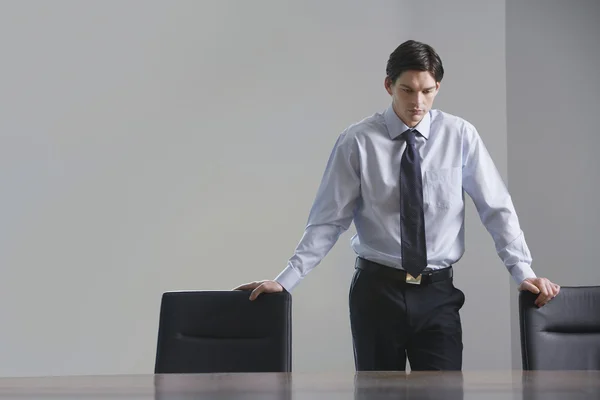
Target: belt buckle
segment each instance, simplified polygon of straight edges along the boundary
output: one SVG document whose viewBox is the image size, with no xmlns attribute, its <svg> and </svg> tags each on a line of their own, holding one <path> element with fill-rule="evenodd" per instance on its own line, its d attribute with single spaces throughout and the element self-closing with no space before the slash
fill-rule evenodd
<svg viewBox="0 0 600 400">
<path fill-rule="evenodd" d="M 406 276 L 406 280 L 405 278 L 406 283 L 417 285 L 420 285 L 421 283 L 422 274 L 417 275 L 419 276 L 414 277 L 410 274 L 407 271 Z"/>
</svg>

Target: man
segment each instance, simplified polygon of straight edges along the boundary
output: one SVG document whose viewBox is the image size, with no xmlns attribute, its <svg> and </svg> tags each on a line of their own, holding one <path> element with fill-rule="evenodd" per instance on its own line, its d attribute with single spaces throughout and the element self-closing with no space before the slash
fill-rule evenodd
<svg viewBox="0 0 600 400">
<path fill-rule="evenodd" d="M 339 137 L 330 156 L 303 236 L 287 266 L 274 280 L 254 282 L 239 286 L 237 290 L 252 290 L 251 301 L 262 293 L 290 291 L 321 261 L 353 220 L 358 233 L 352 238 L 352 247 L 358 256 L 350 290 L 350 319 L 357 370 L 405 370 L 407 356 L 412 370 L 462 370 L 462 331 L 459 311 L 465 302 L 464 294 L 452 284 L 453 266 L 464 253 L 464 191 L 472 198 L 482 221 L 494 240 L 498 254 L 521 290 L 528 290 L 537 294 L 536 304 L 541 307 L 558 294 L 560 287 L 547 279 L 536 277 L 530 266 L 532 260 L 510 196 L 475 127 L 463 119 L 431 108 L 444 74 L 441 58 L 429 45 L 410 40 L 402 44 L 389 56 L 384 86 L 392 98 L 390 107 L 347 128 Z"/>
</svg>

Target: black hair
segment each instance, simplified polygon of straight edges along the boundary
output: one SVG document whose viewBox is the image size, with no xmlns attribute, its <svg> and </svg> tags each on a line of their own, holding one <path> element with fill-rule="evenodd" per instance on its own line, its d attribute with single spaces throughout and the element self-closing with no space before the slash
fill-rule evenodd
<svg viewBox="0 0 600 400">
<path fill-rule="evenodd" d="M 437 83 L 442 81 L 444 71 L 441 59 L 434 49 L 429 45 L 413 40 L 408 40 L 397 47 L 391 54 L 387 63 L 386 72 L 388 78 L 389 78 L 393 84 L 404 71 L 410 70 L 427 71 L 431 73 Z"/>
</svg>

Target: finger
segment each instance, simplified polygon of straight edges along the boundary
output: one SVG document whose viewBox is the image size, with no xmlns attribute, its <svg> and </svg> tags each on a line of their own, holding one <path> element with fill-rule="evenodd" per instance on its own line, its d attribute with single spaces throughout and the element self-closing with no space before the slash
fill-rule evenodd
<svg viewBox="0 0 600 400">
<path fill-rule="evenodd" d="M 555 297 L 555 290 L 556 292 L 555 286 L 552 282 L 548 280 L 546 284 L 548 289 L 548 301 Z"/>
<path fill-rule="evenodd" d="M 554 284 L 555 290 L 554 297 L 555 297 L 559 294 L 560 290 L 560 285 L 556 284 Z"/>
<path fill-rule="evenodd" d="M 538 300 L 540 307 L 546 304 L 550 299 L 550 286 L 549 286 L 547 281 L 543 279 L 540 283 L 540 294 L 538 298 Z"/>
<path fill-rule="evenodd" d="M 521 290 L 526 290 L 531 292 L 535 294 L 537 294 L 540 292 L 538 288 L 533 284 L 529 281 L 523 281 Z"/>
<path fill-rule="evenodd" d="M 545 291 L 543 284 L 544 283 L 538 280 L 535 285 L 538 290 L 538 295 L 534 303 L 537 307 L 541 307 L 543 301 L 545 296 L 543 290 Z"/>
<path fill-rule="evenodd" d="M 551 284 L 551 282 L 545 279 L 541 281 L 540 287 L 541 293 L 538 299 L 539 306 L 543 306 L 549 302 L 553 295 L 553 289 Z"/>
<path fill-rule="evenodd" d="M 262 293 L 263 293 L 265 289 L 265 285 L 263 284 L 261 284 L 253 290 L 250 296 L 250 300 L 253 301 Z"/>
<path fill-rule="evenodd" d="M 550 300 L 551 300 L 556 297 L 557 293 L 558 295 L 559 288 L 557 284 L 550 282 Z"/>
<path fill-rule="evenodd" d="M 256 288 L 259 284 L 258 282 L 251 282 L 239 286 L 233 289 L 234 290 L 251 290 Z"/>
</svg>

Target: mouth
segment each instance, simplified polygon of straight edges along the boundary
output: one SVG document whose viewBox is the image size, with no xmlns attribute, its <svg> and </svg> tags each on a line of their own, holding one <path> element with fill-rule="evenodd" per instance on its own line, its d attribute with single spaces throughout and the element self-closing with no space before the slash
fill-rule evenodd
<svg viewBox="0 0 600 400">
<path fill-rule="evenodd" d="M 408 110 L 409 112 L 410 113 L 414 115 L 418 115 L 423 113 L 423 110 Z"/>
</svg>

